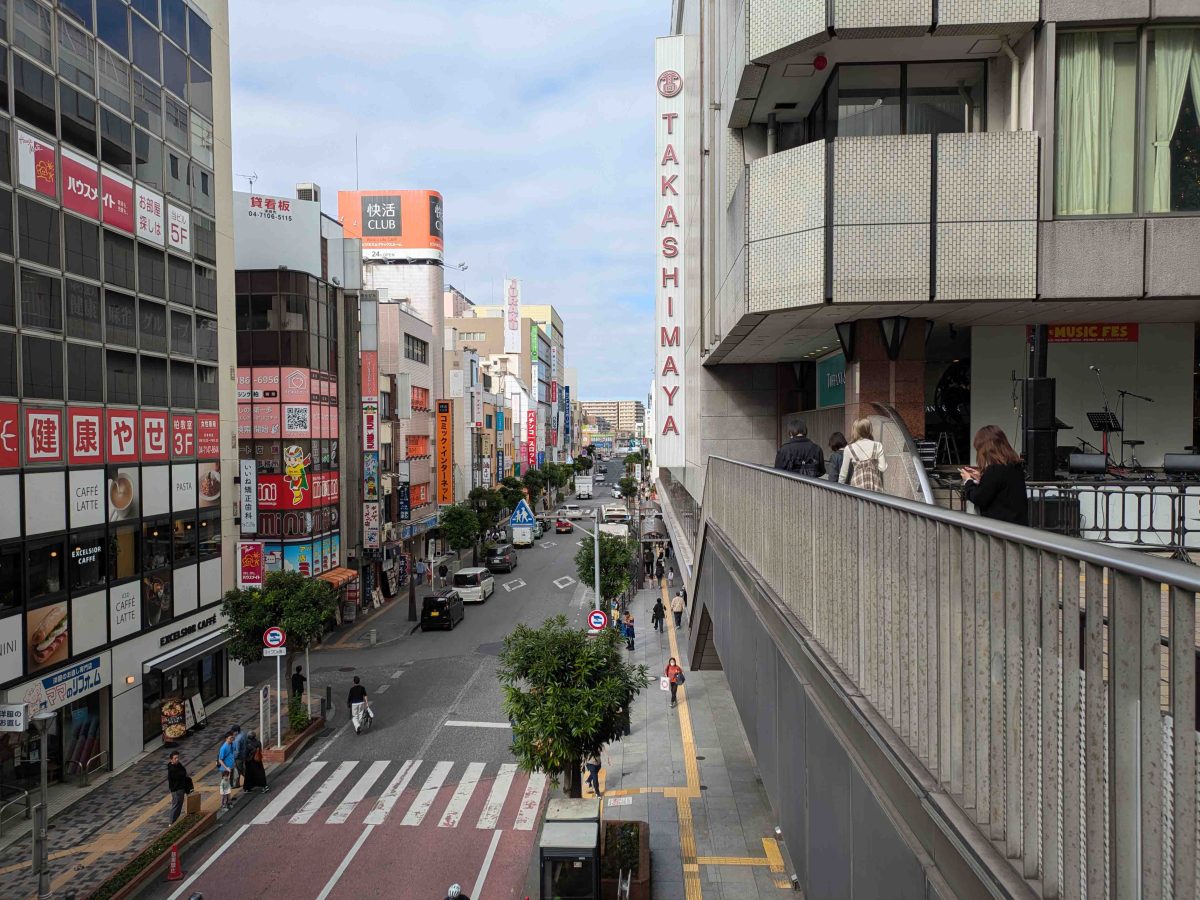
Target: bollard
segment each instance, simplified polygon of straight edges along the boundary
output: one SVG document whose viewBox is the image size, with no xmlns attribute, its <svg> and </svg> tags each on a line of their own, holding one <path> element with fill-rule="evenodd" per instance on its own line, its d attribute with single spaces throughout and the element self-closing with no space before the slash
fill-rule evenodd
<svg viewBox="0 0 1200 900">
<path fill-rule="evenodd" d="M 368 632 L 368 640 L 370 646 L 375 646 L 377 642 L 377 629 L 370 629 Z"/>
</svg>

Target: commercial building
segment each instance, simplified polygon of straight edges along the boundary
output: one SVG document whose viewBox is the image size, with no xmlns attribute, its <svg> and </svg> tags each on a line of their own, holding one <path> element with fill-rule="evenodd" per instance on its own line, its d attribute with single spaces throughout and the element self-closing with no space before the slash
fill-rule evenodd
<svg viewBox="0 0 1200 900">
<path fill-rule="evenodd" d="M 1061 512 L 1060 530 L 1130 546 L 1177 548 L 1196 507 L 1176 484 L 1163 508 L 1138 507 L 1104 472 L 1132 467 L 1143 496 L 1160 490 L 1164 460 L 1200 446 L 1195 409 L 1197 322 L 1200 317 L 1200 120 L 1200 3 L 1003 0 L 875 4 L 839 0 L 675 0 L 669 37 L 658 40 L 654 78 L 656 307 L 652 447 L 668 524 L 693 586 L 689 636 L 693 666 L 725 669 L 803 892 L 809 896 L 1087 896 L 1176 890 L 1193 895 L 1194 779 L 1195 742 L 1167 746 L 1164 728 L 1193 732 L 1193 712 L 1158 697 L 1195 694 L 1193 610 L 1182 604 L 1169 642 L 1181 663 L 1160 681 L 1160 593 L 1188 573 L 1067 536 L 1051 547 L 1042 532 L 936 508 L 958 492 L 936 492 L 936 476 L 975 459 L 971 438 L 983 424 L 1001 425 L 1051 492 L 1030 508 Z M 802 417 L 818 444 L 866 417 L 886 448 L 885 494 L 867 495 L 769 469 L 787 428 Z M 1071 449 L 1098 456 L 1098 511 L 1080 507 L 1079 485 L 1064 473 Z M 1133 688 L 1100 675 L 1100 653 L 1121 653 L 1145 677 Z M 1187 806 L 1182 823 L 1159 827 L 1161 803 Z M 1101 618 L 1099 596 L 1125 610 L 1123 623 Z M 1087 736 L 1081 723 L 1081 660 L 1086 660 Z M 1108 412 L 1121 420 L 1116 434 L 1096 430 Z M 1082 799 L 1078 782 L 1109 786 Z M 1113 584 L 1143 591 L 1114 601 Z M 1108 516 L 1138 535 L 1114 536 Z M 1096 604 L 1079 611 L 1081 585 Z"/>
<path fill-rule="evenodd" d="M 582 401 L 583 415 L 597 419 L 596 425 L 607 424 L 607 429 L 634 436 L 639 435 L 644 423 L 646 410 L 644 402 L 638 400 L 616 400 L 612 401 Z"/>
<path fill-rule="evenodd" d="M 359 297 L 361 258 L 358 240 L 344 238 L 340 223 L 322 213 L 318 190 L 313 200 L 238 192 L 234 194 L 234 225 L 236 252 L 236 300 L 240 530 L 249 558 L 259 560 L 259 571 L 238 572 L 243 584 L 258 584 L 266 571 L 293 571 L 327 580 L 341 592 L 343 614 L 358 606 L 361 596 L 358 568 L 363 555 L 361 536 L 366 524 L 358 510 L 364 501 L 360 422 L 366 421 L 359 375 Z"/>
<path fill-rule="evenodd" d="M 43 754 L 54 783 L 91 771 L 124 766 L 168 736 L 181 734 L 243 687 L 242 669 L 224 653 L 219 600 L 232 581 L 235 525 L 230 502 L 234 404 L 230 133 L 227 4 L 221 0 L 164 0 L 160 6 L 63 2 L 51 5 L 31 1 L 7 6 L 0 31 L 0 208 L 8 222 L 0 232 L 0 704 L 6 710 L 0 738 L 0 781 L 6 789 L 36 785 Z M 54 712 L 43 748 L 28 717 L 40 711 Z"/>
</svg>

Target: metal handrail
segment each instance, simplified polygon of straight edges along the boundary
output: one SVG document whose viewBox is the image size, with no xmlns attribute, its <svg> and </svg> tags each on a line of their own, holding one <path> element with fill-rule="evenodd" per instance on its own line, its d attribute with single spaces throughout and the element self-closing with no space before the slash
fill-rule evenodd
<svg viewBox="0 0 1200 900">
<path fill-rule="evenodd" d="M 108 750 L 101 750 L 84 762 L 74 760 L 68 761 L 68 774 L 71 774 L 73 765 L 80 778 L 80 785 L 88 786 L 90 775 L 97 771 L 102 771 L 107 764 Z M 98 761 L 101 765 L 92 765 Z"/>
<path fill-rule="evenodd" d="M 32 814 L 32 803 L 30 791 L 12 786 L 5 786 L 18 791 L 17 795 L 11 798 L 0 805 L 0 834 L 3 833 L 4 825 L 6 821 L 16 818 L 16 816 L 5 816 L 5 811 L 10 807 L 22 802 L 25 807 L 23 818 L 30 819 Z"/>
</svg>

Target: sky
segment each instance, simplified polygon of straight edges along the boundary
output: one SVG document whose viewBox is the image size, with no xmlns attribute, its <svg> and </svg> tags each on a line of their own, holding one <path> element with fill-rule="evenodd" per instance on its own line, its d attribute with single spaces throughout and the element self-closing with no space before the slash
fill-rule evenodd
<svg viewBox="0 0 1200 900">
<path fill-rule="evenodd" d="M 524 302 L 554 304 L 564 321 L 567 365 L 578 369 L 580 399 L 645 398 L 653 375 L 654 158 L 653 38 L 667 32 L 669 0 L 614 0 L 585 4 L 562 0 L 258 0 L 230 2 L 231 23 L 234 190 L 249 190 L 248 174 L 257 174 L 254 191 L 291 197 L 297 181 L 321 184 L 324 212 L 337 216 L 337 191 L 355 189 L 355 134 L 358 138 L 358 181 L 362 189 L 434 189 L 444 194 L 446 263 L 467 263 L 464 273 L 447 268 L 446 279 L 478 304 L 499 304 L 504 277 L 520 277 Z"/>
</svg>

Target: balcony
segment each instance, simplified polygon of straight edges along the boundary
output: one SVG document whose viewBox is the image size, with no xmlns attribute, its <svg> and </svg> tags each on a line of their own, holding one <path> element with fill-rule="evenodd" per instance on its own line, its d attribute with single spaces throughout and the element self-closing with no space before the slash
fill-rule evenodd
<svg viewBox="0 0 1200 900">
<path fill-rule="evenodd" d="M 931 32 L 938 35 L 1005 34 L 1023 31 L 1040 21 L 1039 0 L 893 0 L 885 4 L 874 0 L 750 0 L 746 5 L 746 31 L 749 36 L 749 59 L 756 63 L 767 63 L 781 60 L 826 42 L 833 31 L 842 40 L 920 36 Z"/>
</svg>

